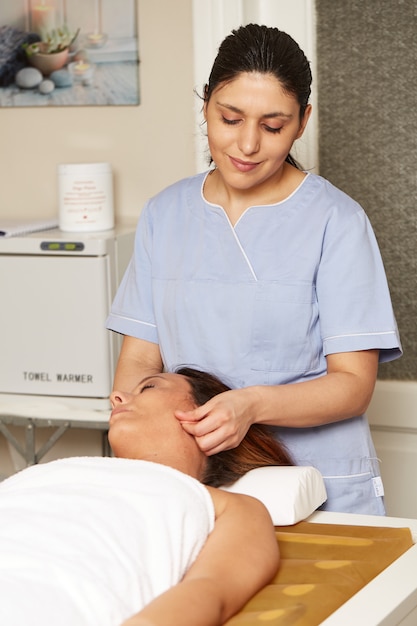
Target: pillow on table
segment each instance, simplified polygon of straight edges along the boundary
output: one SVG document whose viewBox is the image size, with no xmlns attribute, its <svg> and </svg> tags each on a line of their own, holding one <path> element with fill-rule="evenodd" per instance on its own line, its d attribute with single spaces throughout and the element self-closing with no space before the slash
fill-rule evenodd
<svg viewBox="0 0 417 626">
<path fill-rule="evenodd" d="M 271 515 L 274 525 L 281 526 L 294 524 L 305 519 L 327 500 L 327 495 L 322 475 L 316 468 L 308 466 L 266 466 L 251 470 L 232 484 L 221 488 L 230 492 L 239 493 L 255 497 L 265 505 Z"/>
</svg>

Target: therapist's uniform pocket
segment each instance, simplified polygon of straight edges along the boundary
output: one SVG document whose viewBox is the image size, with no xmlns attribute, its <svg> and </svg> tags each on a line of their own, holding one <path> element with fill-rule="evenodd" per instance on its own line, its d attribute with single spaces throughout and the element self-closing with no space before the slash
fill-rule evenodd
<svg viewBox="0 0 417 626">
<path fill-rule="evenodd" d="M 385 515 L 385 509 L 383 496 L 378 494 L 382 487 L 382 482 L 380 476 L 373 476 L 371 472 L 365 472 L 360 474 L 345 476 L 327 476 L 323 475 L 328 499 L 318 510 L 354 513 L 358 514 L 375 515 Z"/>
<path fill-rule="evenodd" d="M 318 369 L 322 347 L 322 342 L 320 334 L 318 306 L 314 286 L 308 282 L 293 284 L 260 281 L 256 286 L 255 299 L 253 307 L 252 342 L 252 355 L 251 366 L 253 370 L 269 372 L 293 372 L 302 374 Z"/>
</svg>

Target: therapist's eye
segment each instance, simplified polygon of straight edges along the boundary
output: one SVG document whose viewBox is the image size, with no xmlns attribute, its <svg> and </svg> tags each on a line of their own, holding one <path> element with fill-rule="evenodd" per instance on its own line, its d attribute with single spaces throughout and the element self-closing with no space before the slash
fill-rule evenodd
<svg viewBox="0 0 417 626">
<path fill-rule="evenodd" d="M 267 125 L 264 125 L 264 129 L 269 133 L 275 134 L 279 134 L 282 130 L 283 127 L 271 127 Z"/>
<path fill-rule="evenodd" d="M 239 124 L 240 119 L 230 119 L 223 116 L 222 115 L 222 120 L 224 124 L 231 125 L 236 125 L 238 122 Z"/>
</svg>

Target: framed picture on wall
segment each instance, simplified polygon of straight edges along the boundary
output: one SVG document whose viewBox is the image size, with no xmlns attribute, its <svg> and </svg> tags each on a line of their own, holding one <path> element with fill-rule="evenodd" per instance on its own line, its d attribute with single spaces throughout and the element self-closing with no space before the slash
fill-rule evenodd
<svg viewBox="0 0 417 626">
<path fill-rule="evenodd" d="M 137 27 L 137 0 L 0 0 L 0 107 L 138 105 L 140 101 L 139 88 L 139 61 Z"/>
</svg>

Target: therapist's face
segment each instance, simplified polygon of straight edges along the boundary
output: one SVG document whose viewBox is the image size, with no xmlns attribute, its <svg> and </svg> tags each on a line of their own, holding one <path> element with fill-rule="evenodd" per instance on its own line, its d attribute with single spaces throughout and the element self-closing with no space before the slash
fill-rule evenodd
<svg viewBox="0 0 417 626">
<path fill-rule="evenodd" d="M 147 460 L 168 465 L 198 478 L 201 476 L 206 460 L 197 445 L 194 437 L 186 433 L 174 415 L 175 410 L 190 410 L 196 407 L 188 380 L 182 374 L 162 373 L 144 378 L 132 392 L 113 392 L 110 399 L 113 408 L 109 423 L 109 441 L 114 453 L 118 457 Z"/>
<path fill-rule="evenodd" d="M 233 79 L 220 84 L 212 93 L 210 99 L 204 106 L 204 113 L 207 124 L 207 134 L 211 156 L 225 186 L 230 189 L 255 191 L 259 194 L 275 188 L 280 179 L 285 160 L 291 149 L 293 144 L 303 133 L 309 117 L 311 108 L 309 105 L 300 120 L 300 106 L 295 96 L 288 93 L 273 75 L 255 72 L 243 72 Z M 263 202 L 264 198 L 258 195 L 258 203 Z"/>
</svg>

